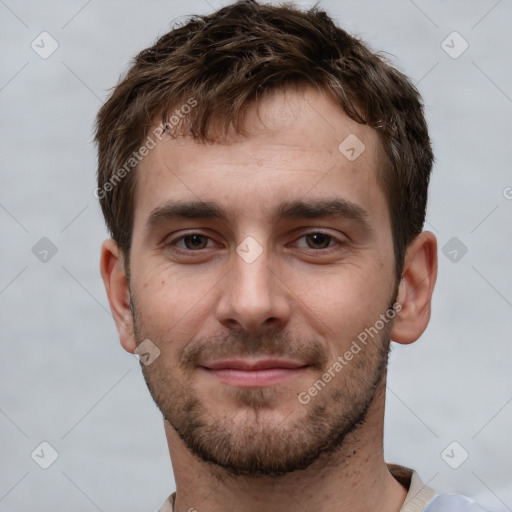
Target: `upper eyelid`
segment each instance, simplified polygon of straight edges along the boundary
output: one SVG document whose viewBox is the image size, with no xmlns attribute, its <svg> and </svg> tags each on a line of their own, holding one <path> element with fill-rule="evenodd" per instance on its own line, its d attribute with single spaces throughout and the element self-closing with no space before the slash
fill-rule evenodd
<svg viewBox="0 0 512 512">
<path fill-rule="evenodd" d="M 213 238 L 203 233 L 197 232 L 190 232 L 192 233 L 185 234 L 178 237 L 168 242 L 164 241 L 163 246 L 170 245 L 176 245 L 176 243 L 185 239 L 185 238 L 197 235 L 207 238 L 209 240 L 213 241 Z"/>
</svg>

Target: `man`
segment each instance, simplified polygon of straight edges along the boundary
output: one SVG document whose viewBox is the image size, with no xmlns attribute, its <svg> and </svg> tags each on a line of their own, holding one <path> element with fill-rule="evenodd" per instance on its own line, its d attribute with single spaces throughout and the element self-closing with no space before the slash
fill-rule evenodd
<svg viewBox="0 0 512 512">
<path fill-rule="evenodd" d="M 155 45 L 141 53 L 98 114 L 96 139 L 99 151 L 98 194 L 111 237 L 102 247 L 101 272 L 123 348 L 139 355 L 147 385 L 163 417 L 177 488 L 160 510 L 177 512 L 264 511 L 474 511 L 483 510 L 463 496 L 439 496 L 421 482 L 415 471 L 383 461 L 383 429 L 387 363 L 390 340 L 404 344 L 415 342 L 427 327 L 437 268 L 437 245 L 433 233 L 422 232 L 433 157 L 419 94 L 406 77 L 337 26 L 320 10 L 301 11 L 289 5 L 278 7 L 243 0 L 206 17 L 196 17 L 162 37 Z"/>
</svg>

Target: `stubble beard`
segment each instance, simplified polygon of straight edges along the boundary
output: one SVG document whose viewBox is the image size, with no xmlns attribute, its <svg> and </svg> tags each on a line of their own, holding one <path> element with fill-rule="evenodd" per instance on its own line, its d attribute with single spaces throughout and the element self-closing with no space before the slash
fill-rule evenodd
<svg viewBox="0 0 512 512">
<path fill-rule="evenodd" d="M 293 355 L 306 355 L 308 361 L 314 362 L 315 374 L 309 385 L 315 383 L 333 363 L 328 361 L 324 347 L 315 340 L 298 344 L 277 332 L 269 332 L 257 338 L 249 338 L 242 332 L 233 333 L 216 343 L 206 341 L 195 344 L 191 352 L 181 354 L 182 371 L 179 367 L 166 367 L 162 357 L 148 366 L 141 365 L 150 394 L 163 415 L 191 452 L 203 461 L 224 469 L 229 475 L 260 476 L 278 476 L 305 469 L 320 459 L 327 464 L 334 463 L 335 455 L 342 453 L 348 438 L 364 425 L 370 407 L 385 386 L 390 340 L 391 324 L 387 324 L 325 387 L 304 406 L 298 401 L 297 394 L 305 389 L 298 389 L 289 400 L 293 403 L 294 411 L 278 421 L 271 413 L 280 392 L 275 387 L 263 388 L 233 388 L 228 395 L 228 402 L 237 405 L 233 415 L 222 417 L 201 397 L 190 380 L 182 377 L 193 374 L 193 363 L 204 353 L 248 355 L 255 354 L 291 355 L 290 347 L 295 347 Z M 143 335 L 137 309 L 132 306 L 137 343 L 149 337 L 158 347 L 172 342 Z M 297 418 L 287 420 L 291 414 Z"/>
</svg>

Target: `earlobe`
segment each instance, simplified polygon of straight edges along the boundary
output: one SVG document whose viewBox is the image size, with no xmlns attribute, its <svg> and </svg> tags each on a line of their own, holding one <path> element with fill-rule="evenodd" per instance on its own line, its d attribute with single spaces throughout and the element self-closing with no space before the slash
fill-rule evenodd
<svg viewBox="0 0 512 512">
<path fill-rule="evenodd" d="M 101 251 L 100 268 L 102 278 L 106 291 L 110 307 L 119 335 L 121 344 L 128 352 L 133 353 L 136 347 L 136 343 L 134 333 L 132 312 L 130 306 L 130 292 L 126 273 L 124 268 L 123 255 L 114 240 L 108 239 L 103 242 Z"/>
<path fill-rule="evenodd" d="M 433 233 L 426 231 L 416 237 L 407 249 L 402 276 L 398 291 L 397 301 L 401 306 L 400 312 L 396 315 L 391 333 L 391 340 L 403 344 L 408 344 L 417 340 L 425 330 L 430 319 L 432 296 L 437 276 L 437 240 Z"/>
</svg>

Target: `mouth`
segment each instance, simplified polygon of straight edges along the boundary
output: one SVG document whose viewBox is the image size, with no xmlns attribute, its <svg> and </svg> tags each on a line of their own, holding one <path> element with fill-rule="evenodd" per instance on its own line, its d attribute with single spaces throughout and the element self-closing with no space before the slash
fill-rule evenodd
<svg viewBox="0 0 512 512">
<path fill-rule="evenodd" d="M 243 387 L 252 387 L 261 388 L 276 385 L 302 374 L 309 366 L 303 362 L 286 359 L 262 359 L 258 360 L 240 359 L 217 361 L 200 366 L 201 370 L 206 371 L 209 375 L 217 380 L 229 385 Z"/>
</svg>

